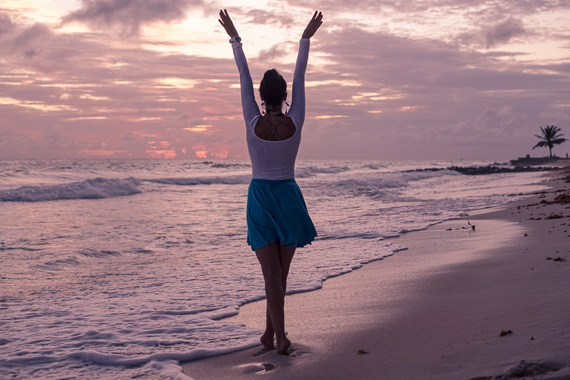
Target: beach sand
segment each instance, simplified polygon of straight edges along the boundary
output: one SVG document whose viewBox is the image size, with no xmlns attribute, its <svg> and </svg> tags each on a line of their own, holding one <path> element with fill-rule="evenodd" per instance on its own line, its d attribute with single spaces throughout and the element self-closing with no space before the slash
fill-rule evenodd
<svg viewBox="0 0 570 380">
<path fill-rule="evenodd" d="M 293 344 L 290 356 L 277 355 L 274 351 L 255 356 L 260 347 L 182 364 L 184 373 L 195 379 L 251 379 L 260 375 L 274 379 L 543 379 L 570 379 L 570 203 L 553 203 L 555 197 L 570 193 L 570 184 L 561 179 L 562 173 L 555 173 L 549 182 L 551 190 L 510 203 L 502 208 L 444 223 L 394 239 L 394 243 L 409 248 L 385 259 L 368 264 L 348 274 L 327 280 L 321 290 L 286 296 L 286 329 Z M 263 329 L 265 300 L 244 305 L 232 320 Z M 473 231 L 467 221 L 476 226 Z"/>
</svg>

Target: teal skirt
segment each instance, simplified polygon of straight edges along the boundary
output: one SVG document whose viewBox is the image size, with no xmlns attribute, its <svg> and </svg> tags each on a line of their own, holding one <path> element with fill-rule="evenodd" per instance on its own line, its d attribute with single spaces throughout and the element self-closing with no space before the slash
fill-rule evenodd
<svg viewBox="0 0 570 380">
<path fill-rule="evenodd" d="M 249 187 L 247 205 L 247 224 L 248 230 L 247 241 L 253 251 L 277 241 L 286 246 L 302 247 L 312 242 L 317 235 L 315 228 L 309 214 L 301 191 L 294 179 L 280 180 L 271 180 L 253 179 Z"/>
</svg>

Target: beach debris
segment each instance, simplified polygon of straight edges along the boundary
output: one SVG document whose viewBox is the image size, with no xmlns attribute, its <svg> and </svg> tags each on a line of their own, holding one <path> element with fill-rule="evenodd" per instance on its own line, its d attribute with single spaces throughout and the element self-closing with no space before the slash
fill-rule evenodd
<svg viewBox="0 0 570 380">
<path fill-rule="evenodd" d="M 502 337 L 513 333 L 513 331 L 509 329 L 510 330 L 501 330 L 500 337 Z"/>
<path fill-rule="evenodd" d="M 570 194 L 564 193 L 565 194 L 560 194 L 554 198 L 554 203 L 565 204 L 566 204 L 570 203 Z"/>
<path fill-rule="evenodd" d="M 455 231 L 461 230 L 472 229 L 470 230 L 475 231 L 475 225 L 471 224 L 470 221 L 467 221 L 469 227 L 465 226 L 454 228 L 447 228 L 446 231 L 450 231 L 457 230 Z"/>
<path fill-rule="evenodd" d="M 527 209 L 532 206 L 537 206 L 541 205 L 543 206 L 555 204 L 566 204 L 570 203 L 570 194 L 566 193 L 563 193 L 556 196 L 553 200 L 554 201 L 548 201 L 544 199 L 537 203 L 526 205 Z M 541 196 L 541 198 L 545 198 L 547 196 Z"/>
<path fill-rule="evenodd" d="M 528 233 L 524 233 L 524 236 L 527 237 L 528 235 Z"/>
<path fill-rule="evenodd" d="M 550 215 L 545 217 L 545 219 L 560 219 L 565 217 L 561 214 L 559 214 L 551 213 Z"/>
<path fill-rule="evenodd" d="M 508 369 L 506 373 L 498 374 L 491 376 L 480 376 L 472 378 L 471 380 L 495 380 L 504 379 L 529 378 L 533 379 L 537 376 L 546 374 L 549 372 L 555 372 L 560 370 L 563 368 L 563 364 L 548 361 L 544 362 L 528 362 L 522 359 L 520 363 L 515 367 Z M 547 377 L 550 378 L 562 379 L 567 377 Z"/>
<path fill-rule="evenodd" d="M 568 259 L 559 256 L 559 257 L 554 258 L 550 257 L 547 257 L 546 260 L 551 260 L 557 262 L 566 262 L 567 260 Z"/>
<path fill-rule="evenodd" d="M 370 352 L 363 350 L 365 349 L 359 348 L 361 349 L 358 349 L 357 353 L 360 354 L 367 354 Z"/>
</svg>

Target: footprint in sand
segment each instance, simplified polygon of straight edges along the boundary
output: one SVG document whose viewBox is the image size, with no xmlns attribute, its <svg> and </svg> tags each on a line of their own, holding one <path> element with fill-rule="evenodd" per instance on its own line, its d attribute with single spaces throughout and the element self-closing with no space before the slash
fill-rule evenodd
<svg viewBox="0 0 570 380">
<path fill-rule="evenodd" d="M 244 373 L 247 373 L 264 374 L 276 368 L 276 366 L 270 363 L 247 363 L 249 364 L 244 364 L 237 367 Z"/>
<path fill-rule="evenodd" d="M 275 367 L 276 366 L 270 363 L 261 363 L 262 369 L 259 371 L 255 373 L 258 374 L 263 374 L 268 372 L 274 369 Z"/>
</svg>

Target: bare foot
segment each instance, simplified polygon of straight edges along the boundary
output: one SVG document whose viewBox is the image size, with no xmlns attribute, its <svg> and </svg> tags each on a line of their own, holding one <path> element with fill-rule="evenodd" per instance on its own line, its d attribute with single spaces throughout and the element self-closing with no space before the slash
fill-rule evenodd
<svg viewBox="0 0 570 380">
<path fill-rule="evenodd" d="M 262 343 L 264 350 L 269 351 L 275 349 L 274 342 L 273 334 L 271 333 L 266 332 L 261 336 L 260 341 Z"/>
<path fill-rule="evenodd" d="M 278 354 L 287 355 L 289 354 L 289 349 L 291 345 L 291 342 L 287 337 L 283 336 L 282 338 L 278 338 L 277 341 L 277 352 Z"/>
</svg>

